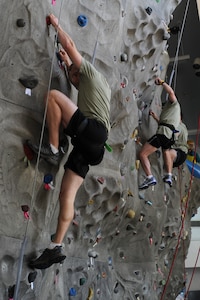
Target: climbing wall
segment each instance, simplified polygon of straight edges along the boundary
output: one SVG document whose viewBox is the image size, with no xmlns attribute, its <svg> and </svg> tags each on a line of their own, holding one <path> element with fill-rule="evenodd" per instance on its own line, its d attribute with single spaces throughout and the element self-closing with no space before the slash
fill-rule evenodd
<svg viewBox="0 0 200 300">
<path fill-rule="evenodd" d="M 36 1 L 26 0 L 1 0 L 0 16 L 2 24 L 0 54 L 0 202 L 0 299 L 39 300 L 71 299 L 148 300 L 174 300 L 184 286 L 185 280 L 184 262 L 190 240 L 190 220 L 200 203 L 200 188 L 198 179 L 190 180 L 190 174 L 186 165 L 174 170 L 175 181 L 172 188 L 166 187 L 162 181 L 163 169 L 162 155 L 159 151 L 151 156 L 152 171 L 158 182 L 156 186 L 144 191 L 138 191 L 138 185 L 145 177 L 137 156 L 142 144 L 155 132 L 157 124 L 149 115 L 150 108 L 159 115 L 162 106 L 161 99 L 162 88 L 155 86 L 154 81 L 157 75 L 164 79 L 169 61 L 167 49 L 170 32 L 168 27 L 175 8 L 182 1 L 176 0 L 95 0 L 40 0 Z M 62 265 L 55 265 L 45 271 L 33 270 L 28 267 L 28 261 L 40 254 L 47 246 L 55 231 L 59 206 L 58 199 L 64 164 L 71 148 L 69 140 L 69 149 L 61 161 L 59 167 L 54 167 L 33 155 L 25 145 L 27 138 L 38 144 L 42 136 L 45 142 L 48 138 L 48 129 L 42 126 L 45 117 L 43 100 L 48 89 L 55 88 L 68 95 L 75 103 L 77 93 L 69 84 L 65 71 L 56 54 L 60 46 L 53 28 L 47 25 L 46 16 L 52 12 L 58 17 L 63 28 L 71 35 L 82 55 L 94 64 L 106 77 L 112 90 L 109 144 L 112 148 L 112 152 L 106 151 L 104 159 L 100 165 L 91 168 L 76 197 L 74 219 L 64 240 L 67 258 Z"/>
</svg>

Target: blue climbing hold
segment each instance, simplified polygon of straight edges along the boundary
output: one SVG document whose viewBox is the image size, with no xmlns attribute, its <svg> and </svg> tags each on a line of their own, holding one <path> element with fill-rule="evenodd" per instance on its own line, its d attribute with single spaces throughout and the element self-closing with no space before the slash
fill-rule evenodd
<svg viewBox="0 0 200 300">
<path fill-rule="evenodd" d="M 88 20 L 86 16 L 84 15 L 79 15 L 77 19 L 77 21 L 79 25 L 79 26 L 84 27 L 87 25 Z"/>
<path fill-rule="evenodd" d="M 70 288 L 69 293 L 70 296 L 76 296 L 76 289 L 74 288 Z"/>
<path fill-rule="evenodd" d="M 50 174 L 46 174 L 44 177 L 44 183 L 49 184 L 51 181 L 52 183 L 53 178 L 54 177 Z"/>
</svg>

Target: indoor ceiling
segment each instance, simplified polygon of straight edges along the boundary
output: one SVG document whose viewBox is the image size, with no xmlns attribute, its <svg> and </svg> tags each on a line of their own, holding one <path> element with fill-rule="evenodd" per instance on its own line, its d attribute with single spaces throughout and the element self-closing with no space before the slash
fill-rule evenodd
<svg viewBox="0 0 200 300">
<path fill-rule="evenodd" d="M 182 0 L 178 7 L 176 9 L 173 14 L 173 19 L 169 25 L 171 32 L 171 36 L 168 42 L 169 46 L 168 50 L 171 61 L 168 70 L 167 81 L 169 82 L 170 77 L 174 69 L 173 81 L 171 85 L 174 89 L 181 105 L 183 114 L 183 119 L 189 131 L 190 138 L 196 139 L 195 138 L 198 126 L 198 120 L 200 113 L 200 77 L 196 73 L 200 73 L 200 69 L 194 69 L 193 65 L 195 58 L 200 58 L 200 24 L 198 10 L 198 5 L 199 0 Z M 179 48 L 178 58 L 178 66 L 176 70 L 173 59 L 177 57 L 177 49 Z M 198 146 L 200 146 L 200 142 L 198 142 Z M 181 32 L 183 32 L 181 39 Z M 178 46 L 180 43 L 180 48 Z"/>
</svg>

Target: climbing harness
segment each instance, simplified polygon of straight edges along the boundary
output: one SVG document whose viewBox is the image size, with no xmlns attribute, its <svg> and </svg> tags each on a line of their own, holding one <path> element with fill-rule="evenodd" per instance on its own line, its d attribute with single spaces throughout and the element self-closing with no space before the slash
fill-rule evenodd
<svg viewBox="0 0 200 300">
<path fill-rule="evenodd" d="M 170 146 L 174 144 L 175 142 L 175 133 L 178 133 L 179 131 L 175 129 L 175 127 L 171 124 L 163 123 L 165 122 L 160 122 L 159 125 L 167 127 L 172 131 L 172 136 L 170 140 Z"/>
</svg>

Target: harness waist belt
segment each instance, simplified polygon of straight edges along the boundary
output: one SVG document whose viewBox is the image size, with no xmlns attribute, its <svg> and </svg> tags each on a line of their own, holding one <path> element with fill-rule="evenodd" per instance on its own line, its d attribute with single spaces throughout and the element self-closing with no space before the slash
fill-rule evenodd
<svg viewBox="0 0 200 300">
<path fill-rule="evenodd" d="M 164 126 L 165 126 L 171 129 L 172 132 L 175 133 L 179 132 L 179 131 L 175 129 L 175 128 L 172 124 L 162 123 L 162 122 L 158 124 Z"/>
</svg>

